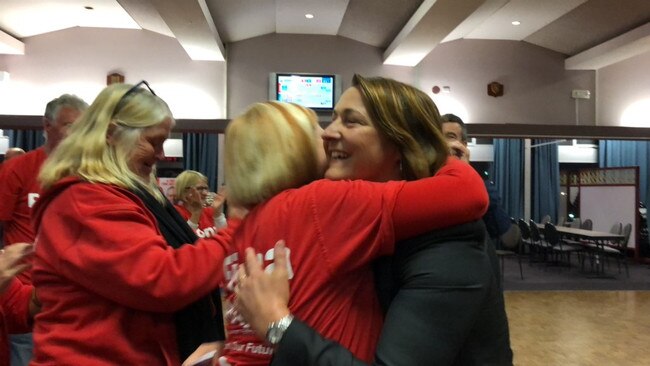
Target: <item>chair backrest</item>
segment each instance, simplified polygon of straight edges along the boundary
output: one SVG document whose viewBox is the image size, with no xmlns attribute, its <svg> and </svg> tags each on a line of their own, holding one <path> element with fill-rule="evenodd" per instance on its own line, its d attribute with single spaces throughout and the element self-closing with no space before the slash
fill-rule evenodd
<svg viewBox="0 0 650 366">
<path fill-rule="evenodd" d="M 520 229 L 516 224 L 512 224 L 508 230 L 503 234 L 499 237 L 504 248 L 509 249 L 517 249 L 521 240 L 521 233 Z"/>
<path fill-rule="evenodd" d="M 624 239 L 622 241 L 622 247 L 625 248 L 626 248 L 631 234 L 632 229 L 632 225 L 630 222 L 623 227 L 622 234 L 624 237 Z"/>
<path fill-rule="evenodd" d="M 610 230 L 610 233 L 615 234 L 621 234 L 622 232 L 622 223 L 620 222 L 616 223 L 615 223 Z"/>
<path fill-rule="evenodd" d="M 528 225 L 523 219 L 519 219 L 518 222 L 518 226 L 520 229 L 522 239 L 527 240 L 531 238 L 531 234 L 530 229 Z"/>
<path fill-rule="evenodd" d="M 587 219 L 581 224 L 580 228 L 586 230 L 592 230 L 593 228 L 593 223 L 591 219 Z"/>
<path fill-rule="evenodd" d="M 542 218 L 541 223 L 544 224 L 548 222 L 551 222 L 551 216 L 547 214 L 548 215 L 546 215 Z"/>
<path fill-rule="evenodd" d="M 530 230 L 531 234 L 531 238 L 532 240 L 537 242 L 541 242 L 541 236 L 538 228 L 535 222 L 532 219 L 530 220 L 529 221 Z"/>
<path fill-rule="evenodd" d="M 545 239 L 549 244 L 553 246 L 559 243 L 560 241 L 560 237 L 555 226 L 551 223 L 550 222 L 545 224 L 544 231 L 545 235 Z"/>
</svg>

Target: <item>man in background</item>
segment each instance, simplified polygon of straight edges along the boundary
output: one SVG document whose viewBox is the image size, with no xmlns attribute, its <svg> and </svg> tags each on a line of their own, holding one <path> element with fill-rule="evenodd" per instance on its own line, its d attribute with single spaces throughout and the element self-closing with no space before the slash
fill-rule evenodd
<svg viewBox="0 0 650 366">
<path fill-rule="evenodd" d="M 495 241 L 509 230 L 512 224 L 509 217 L 500 205 L 500 198 L 496 187 L 487 179 L 484 180 L 489 197 L 490 203 L 487 211 L 483 218 L 485 224 L 490 238 Z M 443 114 L 442 132 L 450 146 L 451 154 L 468 163 L 470 158 L 470 152 L 467 146 L 467 130 L 463 121 L 457 116 L 453 114 Z"/>
<path fill-rule="evenodd" d="M 15 157 L 4 163 L 0 173 L 0 221 L 3 227 L 3 241 L 5 246 L 20 242 L 33 243 L 35 238 L 31 223 L 31 211 L 33 206 L 40 194 L 40 186 L 37 179 L 41 166 L 47 157 L 67 135 L 67 129 L 81 114 L 89 105 L 75 95 L 65 94 L 54 99 L 47 104 L 43 121 L 44 134 L 46 139 L 45 144 L 39 148 L 22 155 Z M 11 366 L 25 366 L 31 361 L 33 344 L 30 333 L 11 336 Z M 31 286 L 31 271 L 27 270 L 17 276 L 20 281 Z"/>
</svg>

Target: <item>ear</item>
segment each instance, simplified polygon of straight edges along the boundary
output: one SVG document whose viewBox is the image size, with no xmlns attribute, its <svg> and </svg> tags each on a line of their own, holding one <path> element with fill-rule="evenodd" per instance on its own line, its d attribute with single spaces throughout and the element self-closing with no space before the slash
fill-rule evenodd
<svg viewBox="0 0 650 366">
<path fill-rule="evenodd" d="M 45 131 L 48 131 L 50 128 L 52 124 L 52 122 L 49 118 L 45 117 L 43 117 L 43 126 Z"/>
<path fill-rule="evenodd" d="M 114 139 L 114 135 L 116 127 L 115 123 L 111 122 L 108 127 L 106 134 L 106 142 L 108 146 L 114 145 L 115 140 Z"/>
</svg>

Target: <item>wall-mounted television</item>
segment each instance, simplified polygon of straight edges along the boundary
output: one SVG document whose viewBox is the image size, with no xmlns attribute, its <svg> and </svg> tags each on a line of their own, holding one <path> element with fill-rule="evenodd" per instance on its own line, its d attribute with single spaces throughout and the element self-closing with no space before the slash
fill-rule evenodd
<svg viewBox="0 0 650 366">
<path fill-rule="evenodd" d="M 332 74 L 304 73 L 271 73 L 270 78 L 269 99 L 294 103 L 311 108 L 317 111 L 332 111 L 336 102 L 341 94 L 340 75 Z"/>
</svg>

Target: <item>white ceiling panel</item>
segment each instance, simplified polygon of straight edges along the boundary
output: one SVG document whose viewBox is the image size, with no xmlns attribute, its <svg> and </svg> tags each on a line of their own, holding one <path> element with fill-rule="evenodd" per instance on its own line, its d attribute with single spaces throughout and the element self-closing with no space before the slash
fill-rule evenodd
<svg viewBox="0 0 650 366">
<path fill-rule="evenodd" d="M 115 0 L 76 0 L 58 1 L 36 0 L 1 0 L 0 5 L 0 29 L 18 38 L 22 38 L 77 26 L 86 27 L 127 28 L 140 29 L 138 25 Z M 94 10 L 86 10 L 85 6 L 91 6 Z"/>
<path fill-rule="evenodd" d="M 587 0 L 512 0 L 502 7 L 466 36 L 464 38 L 483 39 L 521 40 L 547 25 L 586 1 Z M 514 21 L 519 21 L 522 23 L 517 26 L 510 24 Z"/>
<path fill-rule="evenodd" d="M 331 0 L 327 1 L 319 0 L 276 0 L 276 33 L 313 34 L 337 35 L 348 5 L 349 0 Z M 311 14 L 315 17 L 311 19 L 305 18 L 305 14 Z"/>
</svg>

